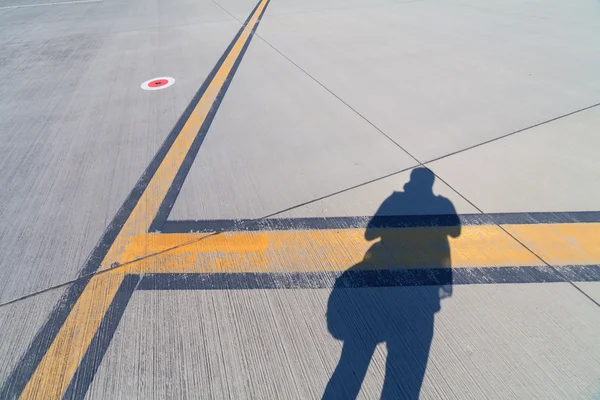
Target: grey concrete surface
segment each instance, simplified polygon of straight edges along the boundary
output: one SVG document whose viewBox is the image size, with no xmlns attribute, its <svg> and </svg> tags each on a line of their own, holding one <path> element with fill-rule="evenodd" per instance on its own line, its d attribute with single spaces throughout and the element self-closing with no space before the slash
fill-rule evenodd
<svg viewBox="0 0 600 400">
<path fill-rule="evenodd" d="M 284 290 L 157 292 L 139 292 L 134 295 L 87 397 L 100 398 L 107 392 L 115 394 L 115 399 L 142 398 L 224 398 L 319 399 L 338 360 L 342 344 L 328 333 L 325 315 L 330 289 L 322 290 Z M 505 398 L 590 399 L 597 387 L 600 352 L 596 344 L 600 329 L 600 315 L 596 306 L 568 284 L 455 286 L 452 297 L 443 301 L 442 310 L 436 315 L 435 331 L 421 398 L 454 398 L 458 399 Z M 360 398 L 377 398 L 383 386 L 386 346 L 379 346 L 371 362 Z M 387 290 L 391 299 L 403 292 L 410 297 L 419 298 L 419 288 L 357 289 L 360 291 Z M 396 321 L 399 331 L 419 328 Z M 371 313 L 359 305 L 359 313 Z"/>
<path fill-rule="evenodd" d="M 362 185 L 356 188 L 329 196 L 323 199 L 312 202 L 275 215 L 274 218 L 295 218 L 353 216 L 370 216 L 375 214 L 383 201 L 395 191 L 404 191 L 404 186 L 410 179 L 411 169 L 379 180 Z M 470 204 L 454 190 L 437 178 L 434 182 L 433 190 L 436 195 L 443 196 L 451 201 L 458 214 L 478 214 L 478 210 Z"/>
<path fill-rule="evenodd" d="M 478 207 L 485 212 L 518 212 L 565 211 L 596 211 L 600 202 L 600 160 L 597 149 L 600 145 L 598 130 L 600 123 L 600 108 L 597 107 L 520 133 L 443 159 L 426 165 L 451 186 L 468 198 Z"/>
<path fill-rule="evenodd" d="M 600 80 L 596 72 L 600 66 L 600 56 L 596 39 L 600 34 L 600 25 L 587 17 L 577 23 L 519 12 L 524 8 L 531 12 L 533 2 L 513 3 L 512 13 L 495 12 L 493 6 L 499 2 L 489 0 L 472 7 L 451 1 L 386 2 L 387 6 L 359 7 L 292 13 L 266 18 L 259 35 L 366 117 L 423 162 L 596 103 L 600 89 Z M 597 8 L 597 3 L 586 8 Z"/>
<path fill-rule="evenodd" d="M 159 2 L 145 1 L 123 2 L 112 0 L 102 0 L 101 2 L 69 4 L 32 7 L 25 7 L 5 11 L 2 23 L 2 43 L 11 42 L 26 42 L 32 39 L 56 39 L 66 36 L 86 34 L 106 35 L 126 31 L 133 31 L 193 25 L 234 21 L 229 15 L 209 0 L 195 2 L 187 0 L 182 0 L 175 2 Z M 14 0 L 9 6 L 21 5 L 28 2 L 20 0 Z M 40 3 L 51 3 L 53 2 L 41 0 Z"/>
<path fill-rule="evenodd" d="M 373 179 L 415 166 L 416 162 L 363 119 L 265 43 L 258 39 L 252 42 L 215 119 L 179 195 L 169 219 L 213 219 L 258 218 Z"/>
<path fill-rule="evenodd" d="M 471 7 L 451 2 L 411 2 L 379 1 L 374 3 L 358 0 L 349 2 L 273 2 L 258 35 L 374 124 L 420 161 L 426 161 L 530 126 L 596 103 L 600 94 L 600 82 L 595 71 L 600 65 L 600 56 L 592 39 L 599 27 L 587 18 L 574 25 L 571 20 L 531 15 L 531 6 L 524 3 L 525 12 L 514 3 L 511 13 L 497 12 L 496 8 L 507 9 L 490 2 Z M 211 175 L 210 161 L 197 160 L 172 214 L 171 219 L 231 218 L 260 217 L 294 205 L 280 197 L 290 194 L 300 202 L 334 193 L 335 184 L 323 189 L 313 182 L 330 175 L 333 181 L 349 187 L 370 180 L 368 175 L 353 174 L 354 181 L 339 180 L 333 169 L 321 167 L 320 173 L 300 176 L 287 168 L 299 169 L 299 162 L 283 163 L 277 160 L 290 159 L 275 151 L 272 163 L 279 166 L 275 180 L 264 172 L 258 177 L 239 179 L 228 171 L 224 180 L 218 167 L 216 176 Z M 241 133 L 246 125 L 272 123 L 272 114 L 266 104 L 261 108 L 261 101 L 242 107 L 236 101 L 240 96 L 233 95 L 226 99 L 208 141 L 217 142 L 223 129 L 243 141 L 251 140 Z M 233 89 L 259 95 L 271 86 L 259 84 L 259 74 L 247 71 L 264 66 L 250 53 Z M 516 196 L 532 203 L 502 208 L 502 201 L 515 201 L 515 197 L 501 198 L 495 212 L 526 211 L 553 200 L 556 207 L 550 210 L 579 210 L 583 206 L 571 205 L 567 189 L 562 194 L 567 203 L 546 198 L 539 204 L 538 197 Z M 264 155 L 254 151 L 235 157 L 240 163 L 238 176 L 256 170 L 264 171 Z M 248 2 L 230 0 L 219 3 L 239 19 L 248 12 Z M 579 185 L 579 178 L 574 178 L 572 185 L 592 192 L 591 196 L 576 197 L 593 209 L 598 198 L 593 185 Z M 281 60 L 268 66 L 279 74 L 265 74 L 266 80 L 286 76 L 283 70 L 293 70 Z M 260 202 L 247 190 L 237 190 L 228 183 L 233 180 L 259 189 Z M 294 124 L 299 127 L 292 117 L 279 112 L 278 130 Z M 369 157 L 375 152 L 365 152 L 363 163 L 383 163 L 382 157 Z M 236 126 L 230 125 L 228 113 L 245 113 Z M 283 177 L 289 181 L 282 195 L 279 184 L 268 183 Z M 246 74 L 252 74 L 252 91 L 242 88 L 249 79 Z M 332 124 L 328 133 L 334 135 L 344 128 Z M 597 177 L 597 167 L 586 168 L 593 179 Z M 330 163 L 336 168 L 344 166 L 333 156 Z M 582 127 L 591 135 L 595 121 Z M 304 124 L 316 123 L 321 117 L 312 112 L 311 121 Z M 202 191 L 212 200 L 196 201 Z M 203 149 L 208 153 L 217 145 L 207 143 Z M 311 176 L 309 191 L 303 187 L 306 178 Z M 257 129 L 257 140 L 269 133 Z M 572 165 L 566 179 L 571 179 L 576 168 Z M 555 130 L 569 129 L 561 122 Z M 555 54 L 566 55 L 556 63 Z M 505 168 L 499 158 L 496 167 Z M 342 151 L 347 141 L 337 146 Z M 217 152 L 224 155 L 230 148 Z M 585 166 L 589 156 L 580 163 Z M 259 48 L 258 39 L 252 46 Z M 316 147 L 310 153 L 322 151 Z"/>
<path fill-rule="evenodd" d="M 575 285 L 594 301 L 600 304 L 600 283 L 596 282 L 579 282 Z"/>
<path fill-rule="evenodd" d="M 460 2 L 462 4 L 491 11 L 505 15 L 522 15 L 535 18 L 550 19 L 566 23 L 574 23 L 572 24 L 584 23 L 588 25 L 599 25 L 600 8 L 598 8 L 597 1 L 592 0 L 578 1 L 568 3 L 560 0 L 549 0 L 542 3 L 538 1 L 521 1 L 517 0 L 497 1 L 487 1 L 483 2 L 474 0 L 465 0 Z"/>
<path fill-rule="evenodd" d="M 29 346 L 35 335 L 42 326 L 55 305 L 59 300 L 64 291 L 64 287 L 43 293 L 33 297 L 0 307 L 0 347 L 0 382 L 4 383 L 8 376 L 13 370 Z"/>
<path fill-rule="evenodd" d="M 143 29 L 146 9 L 143 2 L 128 3 L 124 8 L 117 3 L 106 1 L 102 3 L 74 4 L 65 8 L 41 7 L 16 10 L 0 16 L 2 39 L 15 35 L 13 43 L 4 44 L 0 59 L 2 74 L 13 77 L 2 86 L 0 100 L 0 188 L 0 264 L 3 268 L 0 283 L 0 301 L 4 302 L 74 279 L 103 232 L 181 114 L 239 28 L 239 23 L 225 14 L 220 15 L 230 21 L 201 23 L 164 28 Z M 88 18 L 101 25 L 104 18 L 116 26 L 122 18 L 139 19 L 139 24 L 124 32 L 110 33 L 110 25 L 101 34 L 84 21 Z M 155 76 L 174 76 L 176 84 L 168 90 L 150 92 L 139 89 L 141 83 Z M 211 6 L 199 6 L 201 10 L 211 10 Z M 157 3 L 147 2 L 149 7 L 156 7 Z M 60 32 L 45 33 L 52 28 Z"/>
<path fill-rule="evenodd" d="M 597 1 L 471 0 L 273 0 L 242 62 L 171 213 L 170 219 L 283 217 L 370 216 L 393 190 L 401 190 L 417 162 L 401 148 L 423 162 L 462 151 L 426 165 L 439 175 L 433 191 L 451 200 L 458 213 L 600 210 L 599 106 L 531 129 L 526 128 L 600 102 L 600 5 Z M 56 5 L 44 0 L 7 0 L 0 7 L 0 109 L 0 386 L 11 372 L 65 289 L 51 287 L 73 280 L 133 186 L 256 2 L 252 0 L 114 0 Z M 325 313 L 331 289 L 135 292 L 88 392 L 86 398 L 320 398 L 340 356 L 342 345 L 328 331 Z M 421 398 L 517 398 L 586 399 L 599 394 L 600 284 L 590 283 L 476 285 L 457 286 L 435 318 L 433 341 Z M 380 344 L 371 359 L 360 398 L 377 398 L 381 392 L 388 349 Z M 363 297 L 378 296 L 408 299 L 418 320 L 420 288 L 358 289 Z M 177 82 L 168 89 L 151 92 L 140 90 L 140 83 L 157 76 L 173 76 Z M 393 321 L 399 331 L 419 332 L 419 326 Z M 521 129 L 527 130 L 469 150 L 461 150 Z M 360 305 L 345 309 L 366 317 L 370 309 Z"/>
</svg>

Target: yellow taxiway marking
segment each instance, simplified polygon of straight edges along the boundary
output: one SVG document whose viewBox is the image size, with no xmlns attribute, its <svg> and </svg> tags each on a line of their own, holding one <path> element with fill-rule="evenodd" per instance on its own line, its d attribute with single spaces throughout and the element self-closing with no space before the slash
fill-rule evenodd
<svg viewBox="0 0 600 400">
<path fill-rule="evenodd" d="M 362 261 L 375 242 L 364 240 L 364 229 L 300 230 L 284 231 L 228 232 L 217 234 L 148 234 L 137 236 L 126 250 L 127 258 L 141 260 L 124 267 L 128 274 L 160 273 L 289 272 L 343 271 Z M 378 251 L 371 263 L 364 264 L 371 269 L 446 268 L 545 266 L 543 262 L 519 242 L 524 244 L 553 266 L 600 263 L 600 223 L 583 224 L 556 224 L 502 225 L 519 240 L 518 242 L 496 225 L 463 226 L 460 236 L 448 240 L 452 262 L 444 263 L 439 261 L 449 254 L 445 246 L 448 228 L 440 227 L 381 229 L 380 234 L 385 237 L 382 243 L 384 251 Z"/>
<path fill-rule="evenodd" d="M 215 272 L 342 271 L 363 260 L 371 251 L 374 242 L 365 241 L 363 229 L 303 231 L 234 232 L 217 234 L 152 234 L 146 233 L 210 110 L 264 10 L 269 0 L 261 0 L 185 123 L 104 258 L 97 274 L 89 282 L 21 393 L 21 398 L 58 399 L 62 398 L 126 274 Z M 519 240 L 553 265 L 600 264 L 600 224 L 544 224 L 538 225 L 505 225 L 506 229 Z M 544 263 L 496 225 L 482 226 L 463 226 L 461 236 L 449 240 L 452 267 L 538 266 Z M 370 268 L 394 268 L 399 265 L 404 268 L 448 267 L 449 263 L 439 262 L 448 252 L 444 246 L 447 228 L 409 228 L 381 230 L 385 251 L 378 252 Z M 130 263 L 112 270 L 107 270 L 115 263 Z"/>
<path fill-rule="evenodd" d="M 27 384 L 20 398 L 58 399 L 62 397 L 81 361 L 120 285 L 124 275 L 121 271 L 112 271 L 109 273 L 101 274 L 93 277 L 76 303 L 45 356 Z"/>
<path fill-rule="evenodd" d="M 534 225 L 504 225 L 505 229 L 535 253 L 551 265 L 557 266 L 566 265 L 583 265 L 600 264 L 600 223 L 564 223 L 562 224 Z"/>
<path fill-rule="evenodd" d="M 21 398 L 61 399 L 78 366 L 123 278 L 123 271 L 112 271 L 93 277 L 78 300 L 21 394 Z M 105 270 L 115 263 L 128 261 L 124 251 L 132 239 L 147 231 L 204 121 L 241 52 L 268 1 L 263 0 L 257 7 L 186 122 L 115 240 L 106 255 L 98 271 Z"/>
<path fill-rule="evenodd" d="M 156 172 L 143 194 L 102 263 L 100 270 L 108 268 L 115 262 L 124 261 L 121 256 L 132 237 L 142 232 L 147 232 L 149 227 L 169 189 L 190 148 L 226 79 L 234 65 L 268 1 L 263 0 L 253 14 L 242 33 L 237 40 L 216 74 L 182 128 L 180 133 Z"/>
</svg>

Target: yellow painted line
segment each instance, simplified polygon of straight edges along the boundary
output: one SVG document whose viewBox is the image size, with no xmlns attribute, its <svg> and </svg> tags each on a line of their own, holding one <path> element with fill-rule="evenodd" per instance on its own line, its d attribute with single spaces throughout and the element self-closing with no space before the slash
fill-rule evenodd
<svg viewBox="0 0 600 400">
<path fill-rule="evenodd" d="M 113 297 L 123 278 L 123 271 L 98 275 L 92 279 L 79 299 L 22 392 L 21 398 L 61 399 L 67 388 Z M 115 262 L 123 263 L 129 261 L 124 251 L 132 239 L 147 231 L 195 138 L 242 49 L 249 37 L 268 1 L 264 0 L 258 6 L 186 122 L 182 128 L 180 133 L 154 175 L 102 262 L 98 271 L 106 270 Z"/>
<path fill-rule="evenodd" d="M 483 226 L 464 226 L 459 237 L 447 239 L 449 228 L 409 228 L 383 229 L 379 232 L 384 238 L 381 246 L 371 247 L 376 242 L 364 240 L 364 229 L 233 232 L 217 234 L 147 234 L 136 237 L 126 251 L 128 258 L 147 257 L 126 267 L 126 272 L 135 274 L 158 273 L 316 272 L 321 271 L 343 271 L 360 262 L 366 257 L 370 258 L 368 263 L 362 263 L 369 269 L 449 268 L 542 266 L 546 264 L 497 226 L 488 225 Z M 600 224 L 536 224 L 532 225 L 506 225 L 505 228 L 552 265 L 600 264 Z M 442 261 L 449 252 L 451 260 Z"/>
<path fill-rule="evenodd" d="M 149 273 L 286 272 L 343 271 L 360 262 L 368 255 L 370 262 L 365 264 L 368 268 L 377 269 L 461 267 L 531 266 L 544 264 L 520 244 L 496 226 L 465 226 L 457 238 L 447 239 L 448 228 L 405 228 L 381 230 L 381 234 L 385 237 L 381 245 L 371 249 L 375 242 L 364 240 L 364 229 L 239 232 L 222 233 L 217 235 L 195 234 L 147 234 L 136 238 L 127 250 L 128 258 L 153 254 L 153 248 L 161 252 L 125 267 L 129 273 L 143 274 Z M 446 259 L 450 252 L 451 261 Z"/>
<path fill-rule="evenodd" d="M 121 255 L 132 237 L 142 232 L 147 232 L 149 227 L 174 179 L 207 115 L 214 103 L 218 94 L 257 22 L 259 17 L 267 3 L 267 0 L 263 0 L 257 8 L 243 31 L 229 53 L 181 130 L 177 138 L 147 187 L 140 199 L 102 263 L 100 270 L 108 268 L 115 262 L 123 261 Z"/>
<path fill-rule="evenodd" d="M 600 264 L 600 223 L 567 223 L 563 224 L 533 225 L 504 225 L 505 229 L 550 264 L 555 266 Z"/>
<path fill-rule="evenodd" d="M 100 324 L 119 287 L 123 277 L 122 271 L 111 272 L 98 275 L 92 278 L 70 313 L 55 339 L 22 393 L 20 398 L 29 399 L 61 399 Z"/>
</svg>

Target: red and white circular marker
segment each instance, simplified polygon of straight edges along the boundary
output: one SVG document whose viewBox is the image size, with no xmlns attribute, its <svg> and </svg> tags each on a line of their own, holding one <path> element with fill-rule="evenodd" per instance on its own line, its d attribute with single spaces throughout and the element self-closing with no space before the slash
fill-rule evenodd
<svg viewBox="0 0 600 400">
<path fill-rule="evenodd" d="M 174 84 L 175 79 L 171 77 L 157 77 L 159 78 L 154 78 L 147 81 L 141 84 L 141 88 L 145 90 L 156 90 L 163 89 L 170 86 Z"/>
</svg>

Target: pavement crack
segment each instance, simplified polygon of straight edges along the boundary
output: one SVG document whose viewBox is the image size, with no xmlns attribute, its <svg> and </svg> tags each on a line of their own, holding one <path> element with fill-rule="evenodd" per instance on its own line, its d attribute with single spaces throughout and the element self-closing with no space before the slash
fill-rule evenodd
<svg viewBox="0 0 600 400">
<path fill-rule="evenodd" d="M 518 238 L 509 232 L 506 228 L 499 224 L 496 224 L 499 228 L 523 247 L 543 263 L 548 267 L 555 273 L 564 279 L 564 281 L 570 284 L 578 291 L 597 306 L 600 307 L 600 303 L 599 303 L 594 299 L 577 286 L 569 277 L 564 274 L 554 266 L 549 263 Z"/>
<path fill-rule="evenodd" d="M 470 146 L 424 162 L 426 164 L 432 163 L 439 160 L 464 152 L 514 135 L 549 123 L 553 122 L 596 107 L 600 106 L 600 103 L 596 103 L 591 105 L 590 105 L 568 113 L 546 120 L 524 128 L 508 133 L 486 141 Z"/>
<path fill-rule="evenodd" d="M 139 262 L 149 259 L 168 252 L 206 239 L 220 234 L 222 232 L 211 232 L 213 233 L 208 233 L 203 237 L 182 243 L 160 251 L 152 253 L 121 263 L 112 263 L 109 268 L 103 270 L 99 270 L 89 274 L 82 275 L 74 279 L 55 285 L 46 288 L 8 301 L 0 304 L 0 308 L 6 306 L 55 290 L 79 282 L 91 279 L 94 277 L 114 271 L 133 264 Z"/>
</svg>

